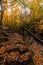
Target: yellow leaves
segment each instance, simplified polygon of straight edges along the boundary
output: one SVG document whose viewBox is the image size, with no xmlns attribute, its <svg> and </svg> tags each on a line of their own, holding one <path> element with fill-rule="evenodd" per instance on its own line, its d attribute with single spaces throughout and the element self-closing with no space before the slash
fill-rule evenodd
<svg viewBox="0 0 43 65">
<path fill-rule="evenodd" d="M 3 20 L 2 21 L 3 25 L 9 25 L 10 26 L 16 24 L 14 23 L 19 24 L 20 22 L 20 11 L 17 3 L 11 3 L 15 6 L 15 10 L 14 8 L 11 9 L 11 13 L 9 9 L 9 13 L 7 8 L 5 11 L 4 9 Z M 11 7 L 11 6 L 10 5 L 10 7 Z"/>
<path fill-rule="evenodd" d="M 34 16 L 34 18 L 38 17 L 39 13 L 38 14 L 39 10 L 39 6 L 34 5 L 33 8 L 32 12 L 32 16 Z"/>
<path fill-rule="evenodd" d="M 42 11 L 40 14 L 39 10 L 40 12 L 40 8 L 39 1 L 36 0 L 32 0 L 34 1 L 30 4 L 31 12 L 32 10 L 32 15 L 35 19 L 36 18 L 43 14 Z"/>
<path fill-rule="evenodd" d="M 3 22 L 3 25 L 14 25 L 15 22 L 18 25 L 21 23 L 21 20 L 20 19 L 22 19 L 22 21 L 24 21 L 24 23 L 29 23 L 29 21 L 31 20 L 32 17 L 35 19 L 36 18 L 43 14 L 42 13 L 39 13 L 40 7 L 37 0 L 31 0 L 31 2 L 29 2 L 29 0 L 28 1 L 29 4 L 28 4 L 30 6 L 31 12 L 32 13 L 32 17 L 31 16 L 27 16 L 25 17 L 25 15 L 23 16 L 23 18 L 19 18 L 22 17 L 21 12 L 19 7 L 20 5 L 19 6 L 17 2 L 13 2 L 10 4 L 11 12 L 10 11 L 8 12 L 8 9 L 7 8 L 9 6 L 9 3 L 6 3 L 6 4 L 4 3 L 4 6 L 5 6 L 6 10 L 4 11 L 3 19 L 2 22 Z M 23 1 L 25 3 L 24 0 Z M 10 12 L 10 13 L 9 13 Z M 28 14 L 28 13 L 27 14 Z"/>
<path fill-rule="evenodd" d="M 43 31 L 43 20 L 42 20 L 36 24 L 39 28 L 41 32 L 42 29 Z"/>
<path fill-rule="evenodd" d="M 0 13 L 0 21 L 1 19 L 1 11 Z"/>
<path fill-rule="evenodd" d="M 29 23 L 31 18 L 32 17 L 28 16 L 25 18 L 25 23 Z"/>
<path fill-rule="evenodd" d="M 18 16 L 16 16 L 15 21 L 18 25 L 20 22 L 20 17 Z"/>
</svg>

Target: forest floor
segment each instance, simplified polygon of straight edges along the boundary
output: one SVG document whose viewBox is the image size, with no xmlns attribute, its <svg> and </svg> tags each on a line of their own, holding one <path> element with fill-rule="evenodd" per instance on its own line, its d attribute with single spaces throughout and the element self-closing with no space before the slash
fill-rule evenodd
<svg viewBox="0 0 43 65">
<path fill-rule="evenodd" d="M 1 31 L 2 35 L 0 36 L 0 44 L 2 44 L 4 46 L 0 47 L 0 58 L 3 57 L 4 54 L 4 58 L 5 58 L 5 55 L 6 53 L 5 52 L 6 49 L 11 49 L 11 48 L 17 47 L 13 44 L 18 42 L 18 43 L 22 43 L 22 45 L 20 44 L 21 46 L 20 46 L 21 51 L 26 47 L 32 52 L 32 58 L 34 63 L 34 65 L 43 65 L 43 46 L 42 45 L 37 43 L 37 42 L 34 41 L 31 43 L 31 45 L 28 45 L 30 43 L 30 39 L 29 38 L 25 38 L 25 41 L 23 41 L 23 37 L 21 35 L 15 32 L 15 33 L 12 34 L 9 33 L 9 35 L 6 33 L 6 34 L 4 34 L 5 32 L 3 33 Z M 26 57 L 25 56 L 23 56 L 24 58 L 23 59 L 26 59 L 26 58 L 28 55 Z M 2 63 L 1 59 L 0 59 L 0 64 Z M 11 54 L 13 57 L 14 55 L 12 55 L 12 54 L 15 54 L 13 53 Z M 27 65 L 32 65 L 32 64 L 27 64 Z M 26 43 L 27 40 L 28 44 Z M 25 45 L 24 47 L 23 45 Z M 23 54 L 21 55 L 22 56 Z M 5 62 L 5 59 L 4 62 Z M 9 56 L 11 56 L 9 55 Z M 26 65 L 24 64 L 24 65 Z M 26 44 L 26 45 L 25 44 Z M 16 53 L 15 53 L 16 54 Z M 8 55 L 8 54 L 7 54 Z"/>
</svg>

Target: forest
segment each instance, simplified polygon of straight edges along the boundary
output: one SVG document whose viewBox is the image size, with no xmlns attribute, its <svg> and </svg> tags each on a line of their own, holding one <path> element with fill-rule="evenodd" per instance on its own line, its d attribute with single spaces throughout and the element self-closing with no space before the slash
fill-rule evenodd
<svg viewBox="0 0 43 65">
<path fill-rule="evenodd" d="M 0 0 L 0 65 L 43 65 L 43 0 Z"/>
</svg>

